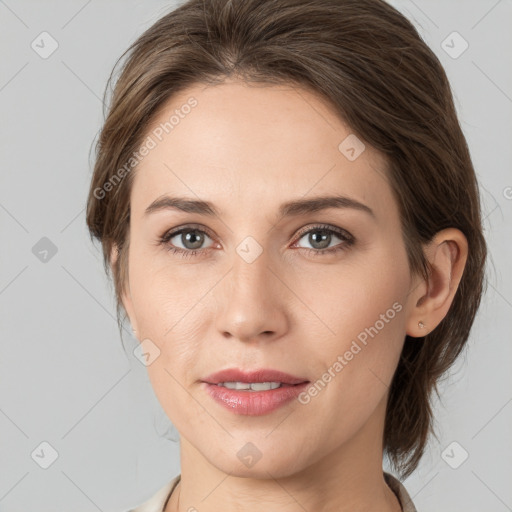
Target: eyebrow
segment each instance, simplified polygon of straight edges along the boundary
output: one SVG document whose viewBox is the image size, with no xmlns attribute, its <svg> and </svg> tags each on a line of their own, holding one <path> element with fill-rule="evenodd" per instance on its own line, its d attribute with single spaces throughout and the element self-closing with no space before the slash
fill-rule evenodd
<svg viewBox="0 0 512 512">
<path fill-rule="evenodd" d="M 346 209 L 353 209 L 364 212 L 375 218 L 375 215 L 372 209 L 366 205 L 350 197 L 339 195 L 328 195 L 302 199 L 292 200 L 282 204 L 279 209 L 278 218 L 298 216 L 316 212 L 331 208 Z M 151 203 L 145 210 L 145 216 L 155 212 L 169 209 L 213 217 L 220 217 L 220 214 L 213 204 L 207 201 L 191 199 L 184 197 L 171 197 L 166 195 L 158 198 Z"/>
</svg>

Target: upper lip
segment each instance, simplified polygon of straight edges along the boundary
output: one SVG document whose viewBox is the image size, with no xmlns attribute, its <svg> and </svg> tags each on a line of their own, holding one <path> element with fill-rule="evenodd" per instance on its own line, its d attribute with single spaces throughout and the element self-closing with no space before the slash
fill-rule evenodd
<svg viewBox="0 0 512 512">
<path fill-rule="evenodd" d="M 239 382 L 250 383 L 273 382 L 278 382 L 293 385 L 309 381 L 307 379 L 291 375 L 281 371 L 270 369 L 265 369 L 249 370 L 245 371 L 237 368 L 230 368 L 213 373 L 202 379 L 205 382 L 212 384 L 216 384 L 226 382 Z"/>
</svg>

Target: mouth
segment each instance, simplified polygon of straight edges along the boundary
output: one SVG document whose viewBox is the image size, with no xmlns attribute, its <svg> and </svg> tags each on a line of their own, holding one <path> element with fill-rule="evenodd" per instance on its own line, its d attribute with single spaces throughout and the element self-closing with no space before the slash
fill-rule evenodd
<svg viewBox="0 0 512 512">
<path fill-rule="evenodd" d="M 207 394 L 223 407 L 235 414 L 249 416 L 259 416 L 269 414 L 294 400 L 302 393 L 309 383 L 307 379 L 276 370 L 266 369 L 251 371 L 243 371 L 239 369 L 227 369 L 213 374 L 203 379 L 202 384 Z"/>
<path fill-rule="evenodd" d="M 278 370 L 270 369 L 262 369 L 247 371 L 237 368 L 230 368 L 212 374 L 201 380 L 204 382 L 235 390 L 256 391 L 263 391 L 292 386 L 309 382 L 306 378 L 292 375 Z"/>
<path fill-rule="evenodd" d="M 291 387 L 295 385 L 293 385 L 280 382 L 253 382 L 249 383 L 243 382 L 237 381 L 239 382 L 226 382 L 218 383 L 215 385 L 222 387 L 233 390 L 242 391 L 267 391 L 283 387 Z"/>
</svg>

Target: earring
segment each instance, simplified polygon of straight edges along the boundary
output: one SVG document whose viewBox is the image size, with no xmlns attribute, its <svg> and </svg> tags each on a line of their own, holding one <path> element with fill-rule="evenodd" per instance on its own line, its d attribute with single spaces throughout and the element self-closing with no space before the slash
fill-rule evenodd
<svg viewBox="0 0 512 512">
<path fill-rule="evenodd" d="M 421 321 L 419 321 L 418 324 L 419 328 L 421 329 L 425 327 L 424 323 Z"/>
</svg>

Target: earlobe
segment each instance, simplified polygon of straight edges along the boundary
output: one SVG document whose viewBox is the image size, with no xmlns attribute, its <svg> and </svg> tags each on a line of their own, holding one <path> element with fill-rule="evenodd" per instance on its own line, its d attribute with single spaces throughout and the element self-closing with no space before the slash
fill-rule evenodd
<svg viewBox="0 0 512 512">
<path fill-rule="evenodd" d="M 409 318 L 407 328 L 407 334 L 412 337 L 422 337 L 434 330 L 447 314 L 452 303 L 463 273 L 467 258 L 468 250 L 467 239 L 461 231 L 455 228 L 448 228 L 437 233 L 425 249 L 425 255 L 428 260 L 431 271 L 429 277 L 428 282 L 424 281 L 415 298 L 416 302 Z"/>
</svg>

